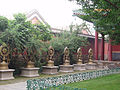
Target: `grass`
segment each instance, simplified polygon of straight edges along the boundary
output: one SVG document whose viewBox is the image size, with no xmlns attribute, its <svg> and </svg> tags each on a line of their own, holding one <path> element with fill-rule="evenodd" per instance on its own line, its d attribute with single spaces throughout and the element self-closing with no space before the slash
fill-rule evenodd
<svg viewBox="0 0 120 90">
<path fill-rule="evenodd" d="M 120 90 L 120 74 L 112 74 L 114 75 L 110 75 L 97 78 L 89 80 L 87 80 L 79 82 L 67 84 L 63 85 L 67 87 L 78 88 L 87 88 L 87 90 Z M 69 73 L 60 73 L 56 75 L 48 75 L 40 74 L 40 76 L 38 77 L 33 78 L 19 77 L 15 77 L 15 79 L 13 80 L 8 80 L 0 81 L 0 85 L 2 85 L 14 83 L 22 82 L 30 79 L 41 78 L 51 77 L 64 75 Z M 78 71 L 74 72 L 72 73 L 78 73 Z M 86 72 L 85 70 L 84 72 Z"/>
<path fill-rule="evenodd" d="M 69 73 L 59 73 L 56 75 L 50 75 L 40 74 L 40 76 L 38 77 L 28 78 L 26 77 L 16 76 L 15 79 L 11 80 L 6 80 L 0 81 L 0 85 L 12 84 L 15 83 L 24 82 L 30 79 L 40 78 L 44 78 L 51 77 L 64 75 Z M 87 70 L 85 71 L 76 71 L 71 73 L 85 72 L 90 71 L 92 70 Z M 70 72 L 69 74 L 71 74 Z"/>
<path fill-rule="evenodd" d="M 120 90 L 120 74 L 114 74 L 112 75 L 101 77 L 94 79 L 82 81 L 80 82 L 72 83 L 64 85 L 65 86 L 75 88 L 87 88 L 87 90 Z"/>
</svg>

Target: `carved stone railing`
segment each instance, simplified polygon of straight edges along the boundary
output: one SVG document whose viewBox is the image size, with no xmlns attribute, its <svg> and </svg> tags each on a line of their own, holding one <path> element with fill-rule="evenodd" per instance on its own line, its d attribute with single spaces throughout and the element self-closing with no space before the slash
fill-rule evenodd
<svg viewBox="0 0 120 90">
<path fill-rule="evenodd" d="M 43 89 L 48 90 L 44 88 L 46 88 L 59 86 L 65 84 L 76 82 L 80 81 L 87 80 L 94 78 L 101 77 L 107 75 L 113 74 L 116 73 L 120 73 L 120 68 L 116 68 L 112 69 L 109 69 L 99 70 L 87 72 L 82 72 L 73 74 L 69 74 L 61 76 L 52 77 L 46 78 L 37 79 L 29 80 L 27 82 L 27 90 L 45 90 Z M 61 88 L 60 90 L 62 90 Z"/>
</svg>

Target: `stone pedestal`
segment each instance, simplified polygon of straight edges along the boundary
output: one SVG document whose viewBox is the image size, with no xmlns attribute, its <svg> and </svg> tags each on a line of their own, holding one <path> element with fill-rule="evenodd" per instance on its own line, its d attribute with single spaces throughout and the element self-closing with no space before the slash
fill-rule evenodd
<svg viewBox="0 0 120 90">
<path fill-rule="evenodd" d="M 96 69 L 100 70 L 98 69 L 104 69 L 104 67 L 103 63 L 99 62 L 98 61 L 96 68 Z"/>
<path fill-rule="evenodd" d="M 45 74 L 57 74 L 58 72 L 58 66 L 43 66 L 42 65 L 43 69 L 42 73 Z"/>
<path fill-rule="evenodd" d="M 0 80 L 7 80 L 14 79 L 13 75 L 14 69 L 7 69 L 5 70 L 0 70 Z"/>
<path fill-rule="evenodd" d="M 60 65 L 60 69 L 59 72 L 73 72 L 73 70 L 74 66 L 72 65 Z"/>
<path fill-rule="evenodd" d="M 95 70 L 96 68 L 96 64 L 94 63 L 90 64 L 86 64 L 86 70 Z"/>
<path fill-rule="evenodd" d="M 21 76 L 28 77 L 35 77 L 39 76 L 38 72 L 39 68 L 21 68 Z"/>
<path fill-rule="evenodd" d="M 74 70 L 79 71 L 87 70 L 86 69 L 86 64 L 74 64 Z"/>
</svg>

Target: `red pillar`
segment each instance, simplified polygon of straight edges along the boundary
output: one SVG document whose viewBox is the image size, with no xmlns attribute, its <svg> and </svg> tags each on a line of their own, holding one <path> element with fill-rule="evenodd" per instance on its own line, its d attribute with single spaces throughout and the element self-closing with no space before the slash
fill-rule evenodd
<svg viewBox="0 0 120 90">
<path fill-rule="evenodd" d="M 110 61 L 112 61 L 112 49 L 111 40 L 109 40 L 109 46 L 108 59 Z"/>
<path fill-rule="evenodd" d="M 100 34 L 102 35 L 101 44 L 101 60 L 104 60 L 104 34 Z"/>
<path fill-rule="evenodd" d="M 95 59 L 98 60 L 98 33 L 99 32 L 95 31 Z"/>
</svg>

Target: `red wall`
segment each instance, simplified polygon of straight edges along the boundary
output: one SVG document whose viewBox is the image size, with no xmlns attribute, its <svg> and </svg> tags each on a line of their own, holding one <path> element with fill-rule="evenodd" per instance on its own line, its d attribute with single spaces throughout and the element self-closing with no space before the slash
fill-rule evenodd
<svg viewBox="0 0 120 90">
<path fill-rule="evenodd" d="M 104 44 L 104 54 L 107 55 L 108 53 L 109 48 L 108 47 L 109 45 L 106 41 Z"/>
<path fill-rule="evenodd" d="M 94 54 L 94 39 L 88 39 L 89 43 L 89 45 L 87 46 L 82 47 L 82 51 L 83 55 L 88 55 L 88 52 L 91 47 L 93 51 Z"/>
<path fill-rule="evenodd" d="M 120 52 L 120 45 L 112 45 L 112 51 Z"/>
<path fill-rule="evenodd" d="M 112 60 L 120 60 L 120 45 L 112 45 Z M 105 47 L 104 45 L 105 51 L 104 49 L 105 54 L 104 52 L 105 56 L 107 56 L 108 59 L 109 54 L 108 56 L 109 48 L 109 43 L 105 42 Z"/>
<path fill-rule="evenodd" d="M 112 52 L 120 52 L 120 45 L 112 45 Z M 105 42 L 104 49 L 104 54 L 107 55 L 109 50 L 109 43 Z"/>
</svg>

